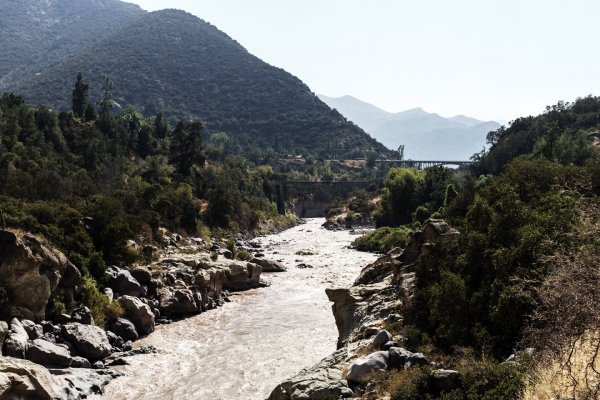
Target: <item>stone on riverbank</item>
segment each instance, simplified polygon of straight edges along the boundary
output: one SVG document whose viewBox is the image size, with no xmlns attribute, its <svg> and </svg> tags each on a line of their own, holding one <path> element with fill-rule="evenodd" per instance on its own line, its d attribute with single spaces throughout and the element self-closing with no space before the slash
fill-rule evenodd
<svg viewBox="0 0 600 400">
<path fill-rule="evenodd" d="M 142 302 L 140 299 L 130 296 L 121 296 L 118 300 L 119 304 L 124 308 L 126 317 L 134 324 L 138 333 L 142 335 L 146 335 L 152 333 L 155 327 L 155 316 L 150 307 Z"/>
<path fill-rule="evenodd" d="M 350 381 L 360 383 L 366 383 L 368 380 L 368 376 L 371 372 L 378 371 L 384 371 L 388 369 L 389 361 L 389 353 L 386 351 L 378 351 L 357 359 L 350 365 L 347 379 Z"/>
<path fill-rule="evenodd" d="M 72 363 L 72 358 L 67 349 L 50 342 L 40 339 L 36 339 L 31 343 L 27 352 L 27 359 L 35 363 L 43 365 L 51 365 L 61 367 L 69 367 Z"/>
<path fill-rule="evenodd" d="M 110 355 L 112 350 L 109 340 L 105 331 L 97 326 L 85 325 L 78 323 L 70 323 L 72 324 L 63 325 L 61 329 L 61 335 L 67 340 L 74 345 L 80 355 L 92 361 L 104 359 Z"/>
</svg>

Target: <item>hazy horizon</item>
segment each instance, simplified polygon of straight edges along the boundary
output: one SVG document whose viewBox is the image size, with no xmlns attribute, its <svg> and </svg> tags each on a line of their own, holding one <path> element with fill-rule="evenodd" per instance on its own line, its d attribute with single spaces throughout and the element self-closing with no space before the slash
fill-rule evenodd
<svg viewBox="0 0 600 400">
<path fill-rule="evenodd" d="M 545 106 L 600 92 L 600 79 L 595 70 L 600 57 L 590 46 L 594 38 L 600 37 L 600 27 L 595 20 L 600 13 L 600 3 L 589 0 L 576 0 L 568 4 L 554 0 L 544 2 L 543 6 L 516 0 L 484 3 L 474 0 L 406 2 L 400 1 L 392 3 L 331 0 L 326 3 L 306 0 L 302 4 L 271 0 L 240 1 L 188 0 L 129 0 L 150 11 L 166 8 L 178 8 L 189 12 L 215 25 L 260 58 L 299 77 L 316 93 L 332 97 L 350 95 L 383 109 L 395 112 L 417 107 L 446 116 L 467 115 L 478 119 L 509 121 L 521 116 L 542 113 Z"/>
</svg>

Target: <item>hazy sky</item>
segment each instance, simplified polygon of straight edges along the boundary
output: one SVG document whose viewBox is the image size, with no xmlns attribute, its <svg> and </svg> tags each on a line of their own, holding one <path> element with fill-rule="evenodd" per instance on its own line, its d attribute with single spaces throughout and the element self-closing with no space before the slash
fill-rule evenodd
<svg viewBox="0 0 600 400">
<path fill-rule="evenodd" d="M 600 1 L 594 0 L 248 0 L 129 0 L 150 11 L 166 8 L 183 9 L 217 26 L 258 57 L 299 77 L 317 93 L 335 97 L 349 94 L 393 112 L 417 107 L 446 116 L 464 114 L 484 119 L 511 120 L 518 116 L 541 113 L 547 105 L 591 94 L 600 95 Z"/>
</svg>

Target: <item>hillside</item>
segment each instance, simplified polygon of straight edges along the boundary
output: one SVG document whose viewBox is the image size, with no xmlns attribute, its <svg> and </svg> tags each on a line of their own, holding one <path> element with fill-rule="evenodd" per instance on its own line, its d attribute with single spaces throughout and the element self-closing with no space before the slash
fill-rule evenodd
<svg viewBox="0 0 600 400">
<path fill-rule="evenodd" d="M 397 113 L 391 113 L 378 108 L 370 104 L 350 96 L 335 98 L 320 95 L 321 100 L 364 129 L 376 139 L 389 148 L 396 149 L 401 145 L 405 145 L 405 158 L 419 159 L 454 160 L 466 160 L 474 154 L 480 152 L 485 145 L 485 138 L 487 133 L 500 127 L 498 123 L 492 121 L 486 122 L 462 115 L 449 118 L 445 118 L 435 113 L 429 113 L 420 108 L 412 109 Z"/>
<path fill-rule="evenodd" d="M 361 156 L 370 151 L 386 154 L 387 149 L 318 99 L 303 82 L 285 71 L 267 64 L 246 51 L 242 46 L 212 25 L 183 11 L 164 10 L 144 14 L 120 30 L 58 62 L 47 66 L 40 73 L 7 87 L 33 104 L 44 104 L 60 110 L 70 109 L 71 92 L 77 73 L 81 71 L 92 87 L 92 97 L 98 98 L 103 74 L 108 74 L 112 80 L 114 100 L 123 107 L 136 105 L 146 116 L 162 112 L 173 118 L 199 118 L 205 123 L 208 132 L 224 131 L 233 136 L 244 150 L 274 151 L 278 153 L 312 154 L 333 157 Z"/>
<path fill-rule="evenodd" d="M 24 79 L 28 79 L 43 71 L 47 65 L 72 55 L 82 49 L 116 31 L 145 13 L 142 9 L 135 5 L 114 0 L 49 0 L 45 1 L 31 0 L 0 0 L 0 73 L 0 90 L 6 89 L 9 85 Z"/>
</svg>

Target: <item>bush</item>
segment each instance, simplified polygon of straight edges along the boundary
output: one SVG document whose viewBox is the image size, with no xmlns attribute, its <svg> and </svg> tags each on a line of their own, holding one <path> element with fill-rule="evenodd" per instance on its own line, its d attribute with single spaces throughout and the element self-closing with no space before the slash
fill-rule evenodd
<svg viewBox="0 0 600 400">
<path fill-rule="evenodd" d="M 396 247 L 404 248 L 407 244 L 412 234 L 412 230 L 406 227 L 393 228 L 385 227 L 371 231 L 356 239 L 352 244 L 353 247 L 360 251 L 386 253 Z"/>
<path fill-rule="evenodd" d="M 108 297 L 99 290 L 96 283 L 92 277 L 86 274 L 83 278 L 83 284 L 79 287 L 83 303 L 89 308 L 97 326 L 104 326 L 110 319 L 122 316 L 125 313 L 119 303 L 109 301 Z"/>
</svg>

